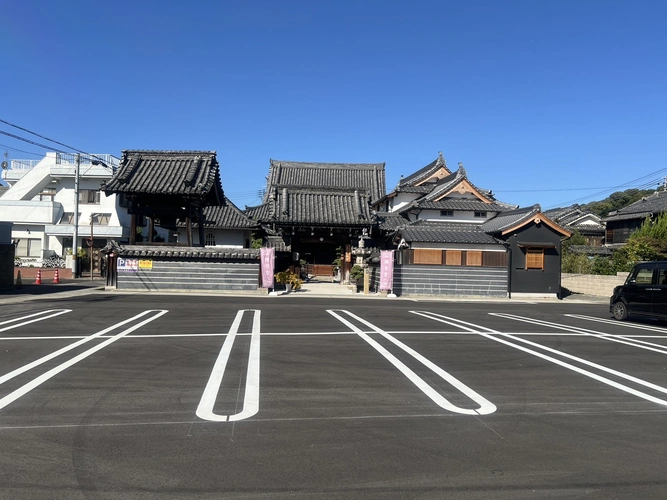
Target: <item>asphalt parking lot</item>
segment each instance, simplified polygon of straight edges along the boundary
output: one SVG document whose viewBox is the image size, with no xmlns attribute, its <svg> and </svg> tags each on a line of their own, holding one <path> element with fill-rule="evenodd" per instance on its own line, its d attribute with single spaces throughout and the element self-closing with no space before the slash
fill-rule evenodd
<svg viewBox="0 0 667 500">
<path fill-rule="evenodd" d="M 667 327 L 657 323 L 620 323 L 612 320 L 604 303 L 484 301 L 372 300 L 321 298 L 127 295 L 96 292 L 77 297 L 0 305 L 0 498 L 50 499 L 173 498 L 360 498 L 383 499 L 665 498 L 667 494 L 665 422 L 667 418 Z"/>
</svg>

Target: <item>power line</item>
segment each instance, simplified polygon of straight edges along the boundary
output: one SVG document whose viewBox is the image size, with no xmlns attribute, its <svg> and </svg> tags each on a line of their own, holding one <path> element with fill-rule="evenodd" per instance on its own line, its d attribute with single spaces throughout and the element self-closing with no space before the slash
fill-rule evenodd
<svg viewBox="0 0 667 500">
<path fill-rule="evenodd" d="M 2 134 L 27 143 L 38 146 L 47 150 L 52 150 L 64 154 L 70 154 L 68 152 L 56 149 L 46 145 L 15 135 L 5 131 L 0 130 L 0 134 Z"/>
<path fill-rule="evenodd" d="M 44 154 L 42 153 L 37 153 L 23 150 L 6 145 L 0 144 L 0 148 L 4 148 L 15 151 L 36 156 L 44 156 Z"/>
<path fill-rule="evenodd" d="M 89 154 L 74 147 L 70 146 L 58 141 L 49 138 L 32 131 L 20 126 L 11 123 L 7 121 L 0 118 L 0 122 L 5 123 L 5 124 L 18 129 L 26 132 L 32 135 L 34 135 L 40 138 L 78 152 L 80 153 Z"/>
<path fill-rule="evenodd" d="M 0 122 L 21 130 L 46 140 L 83 154 L 88 156 L 88 157 L 96 159 L 102 163 L 102 165 L 106 165 L 103 159 L 97 156 L 55 140 L 49 138 L 25 128 L 9 122 L 0 118 Z M 34 145 L 37 145 L 46 149 L 65 154 L 69 154 L 67 152 L 58 150 L 49 146 L 43 145 L 27 139 L 2 131 L 0 131 L 3 134 Z"/>
</svg>

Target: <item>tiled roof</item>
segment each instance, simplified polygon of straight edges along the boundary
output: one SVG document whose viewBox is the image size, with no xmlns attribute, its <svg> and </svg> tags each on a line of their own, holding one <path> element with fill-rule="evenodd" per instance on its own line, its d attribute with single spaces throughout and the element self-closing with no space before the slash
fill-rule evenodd
<svg viewBox="0 0 667 500">
<path fill-rule="evenodd" d="M 646 214 L 655 214 L 667 212 L 667 191 L 656 191 L 656 192 L 639 200 L 634 203 L 609 214 L 609 216 L 604 219 L 605 221 L 629 219 L 634 218 L 642 218 L 646 216 Z M 631 215 L 635 215 L 632 217 L 627 217 Z"/>
<path fill-rule="evenodd" d="M 201 199 L 207 198 L 213 205 L 221 203 L 223 193 L 220 178 L 219 167 L 216 157 L 216 153 L 211 151 L 163 151 L 141 150 L 125 150 L 123 154 L 119 168 L 110 180 L 103 186 L 103 190 L 108 193 L 132 193 L 178 195 Z"/>
<path fill-rule="evenodd" d="M 175 258 L 219 259 L 252 260 L 259 260 L 260 249 L 230 249 L 215 247 L 194 247 L 174 246 L 152 245 L 134 245 L 120 246 L 115 242 L 111 242 L 102 250 L 115 252 L 122 257 L 128 257 L 147 258 L 152 257 Z"/>
<path fill-rule="evenodd" d="M 252 220 L 232 203 L 229 199 L 225 197 L 223 206 L 208 206 L 203 209 L 205 223 L 204 226 L 208 228 L 225 229 L 253 229 L 259 226 L 258 222 Z M 180 220 L 176 223 L 180 227 L 185 227 L 185 221 Z M 193 227 L 198 227 L 198 223 L 194 222 Z"/>
<path fill-rule="evenodd" d="M 567 217 L 573 214 L 575 215 L 583 213 L 578 204 L 576 204 L 566 207 L 562 207 L 546 210 L 543 213 L 552 220 L 556 222 L 560 221 L 561 218 Z"/>
<path fill-rule="evenodd" d="M 499 244 L 499 242 L 492 236 L 484 231 L 479 224 L 449 223 L 422 223 L 408 226 L 399 230 L 400 236 L 408 242 L 454 243 L 479 244 Z"/>
<path fill-rule="evenodd" d="M 415 184 L 428 177 L 441 168 L 445 168 L 449 172 L 450 172 L 442 155 L 440 152 L 437 159 L 407 177 L 400 179 L 397 187 L 403 188 L 408 186 L 412 186 Z"/>
<path fill-rule="evenodd" d="M 367 190 L 372 201 L 377 200 L 384 196 L 386 191 L 385 174 L 385 163 L 369 164 L 315 163 L 271 160 L 266 192 L 264 202 L 269 202 L 269 192 L 274 188 L 291 187 L 332 188 L 358 190 Z"/>
<path fill-rule="evenodd" d="M 577 203 L 568 207 L 552 209 L 543 212 L 549 219 L 562 226 L 567 228 L 576 229 L 594 230 L 603 231 L 605 228 L 598 216 L 589 211 L 583 211 Z M 579 223 L 578 221 L 587 217 L 592 218 L 596 221 L 593 223 Z"/>
<path fill-rule="evenodd" d="M 434 185 L 430 184 L 424 184 L 426 185 L 414 186 L 403 186 L 397 187 L 396 192 L 408 193 L 421 194 L 426 194 L 433 190 Z"/>
<path fill-rule="evenodd" d="M 366 191 L 340 189 L 290 188 L 284 187 L 273 191 L 269 195 L 269 201 L 258 207 L 250 207 L 245 211 L 248 216 L 263 223 L 272 222 L 287 225 L 339 226 L 369 226 L 373 221 Z"/>
<path fill-rule="evenodd" d="M 387 213 L 389 212 L 376 212 L 376 218 L 379 228 L 386 231 L 394 231 L 399 227 L 409 225 L 410 221 L 399 214 L 395 212 Z"/>
<path fill-rule="evenodd" d="M 652 212 L 623 213 L 618 213 L 618 211 L 615 215 L 610 215 L 603 219 L 604 222 L 607 222 L 623 220 L 639 219 L 643 219 L 652 215 Z"/>
<path fill-rule="evenodd" d="M 480 200 L 464 199 L 451 199 L 444 199 L 440 201 L 417 201 L 416 204 L 417 208 L 440 210 L 482 211 L 497 212 L 508 211 L 508 206 L 495 203 L 487 203 Z"/>
<path fill-rule="evenodd" d="M 568 251 L 575 254 L 596 255 L 610 256 L 613 252 L 608 248 L 604 246 L 573 245 L 568 246 Z"/>
<path fill-rule="evenodd" d="M 594 231 L 603 232 L 606 228 L 604 224 L 600 223 L 581 223 L 573 222 L 575 223 L 560 224 L 567 228 L 574 229 L 578 229 L 588 231 Z"/>
<path fill-rule="evenodd" d="M 482 224 L 483 230 L 491 234 L 501 232 L 531 218 L 541 210 L 539 205 L 534 205 L 530 207 L 502 212 L 494 218 Z"/>
<path fill-rule="evenodd" d="M 266 203 L 261 205 L 255 206 L 246 206 L 245 213 L 250 219 L 258 221 L 267 221 L 271 219 L 271 203 Z"/>
</svg>

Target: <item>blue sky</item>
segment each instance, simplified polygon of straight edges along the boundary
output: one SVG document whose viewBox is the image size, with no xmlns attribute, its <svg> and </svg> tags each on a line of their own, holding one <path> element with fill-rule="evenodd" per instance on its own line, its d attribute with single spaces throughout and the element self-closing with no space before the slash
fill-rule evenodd
<svg viewBox="0 0 667 500">
<path fill-rule="evenodd" d="M 4 3 L 0 35 L 2 76 L 0 80 L 1 118 L 88 152 L 120 154 L 122 149 L 190 149 L 217 150 L 225 193 L 240 207 L 258 204 L 271 158 L 297 161 L 386 163 L 387 189 L 391 190 L 400 179 L 432 161 L 441 150 L 451 168 L 463 162 L 474 185 L 493 190 L 498 199 L 523 206 L 540 203 L 543 209 L 600 199 L 617 190 L 641 186 L 655 187 L 667 173 L 667 29 L 667 2 L 605 0 L 519 1 L 265 0 L 177 2 L 169 1 L 60 2 L 24 0 Z M 0 151 L 14 158 L 37 158 L 7 147 L 43 154 L 44 149 L 0 135 Z M 0 130 L 42 141 L 0 123 Z"/>
</svg>

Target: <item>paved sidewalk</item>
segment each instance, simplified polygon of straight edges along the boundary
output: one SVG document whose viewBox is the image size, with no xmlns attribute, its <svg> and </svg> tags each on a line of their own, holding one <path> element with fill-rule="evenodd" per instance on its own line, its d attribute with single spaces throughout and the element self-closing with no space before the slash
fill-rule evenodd
<svg viewBox="0 0 667 500">
<path fill-rule="evenodd" d="M 22 302 L 33 300 L 63 298 L 92 293 L 104 289 L 105 283 L 105 278 L 96 278 L 92 281 L 88 278 L 81 278 L 77 279 L 61 279 L 59 284 L 48 283 L 34 284 L 34 279 L 27 283 L 24 282 L 20 288 L 0 289 L 0 304 L 6 304 Z"/>
<path fill-rule="evenodd" d="M 454 302 L 500 302 L 517 303 L 521 302 L 540 303 L 608 303 L 609 298 L 578 294 L 572 294 L 565 297 L 561 300 L 552 298 L 548 299 L 510 298 L 502 297 L 425 295 L 415 296 L 400 296 L 396 298 L 390 298 L 378 293 L 356 293 L 348 286 L 333 282 L 312 280 L 304 283 L 301 289 L 287 294 L 279 294 L 280 298 L 287 299 L 296 297 L 392 300 L 433 301 Z M 61 284 L 45 283 L 37 286 L 33 283 L 23 284 L 21 288 L 15 288 L 0 290 L 0 305 L 44 299 L 56 299 L 73 297 L 97 293 L 104 293 L 105 278 L 97 278 L 92 281 L 87 278 L 61 280 Z M 253 295 L 230 292 L 175 291 L 169 292 L 158 292 L 110 290 L 105 293 L 118 294 L 151 294 L 157 296 L 161 295 L 240 296 L 249 297 Z M 267 297 L 263 295 L 254 295 L 258 297 Z"/>
</svg>

